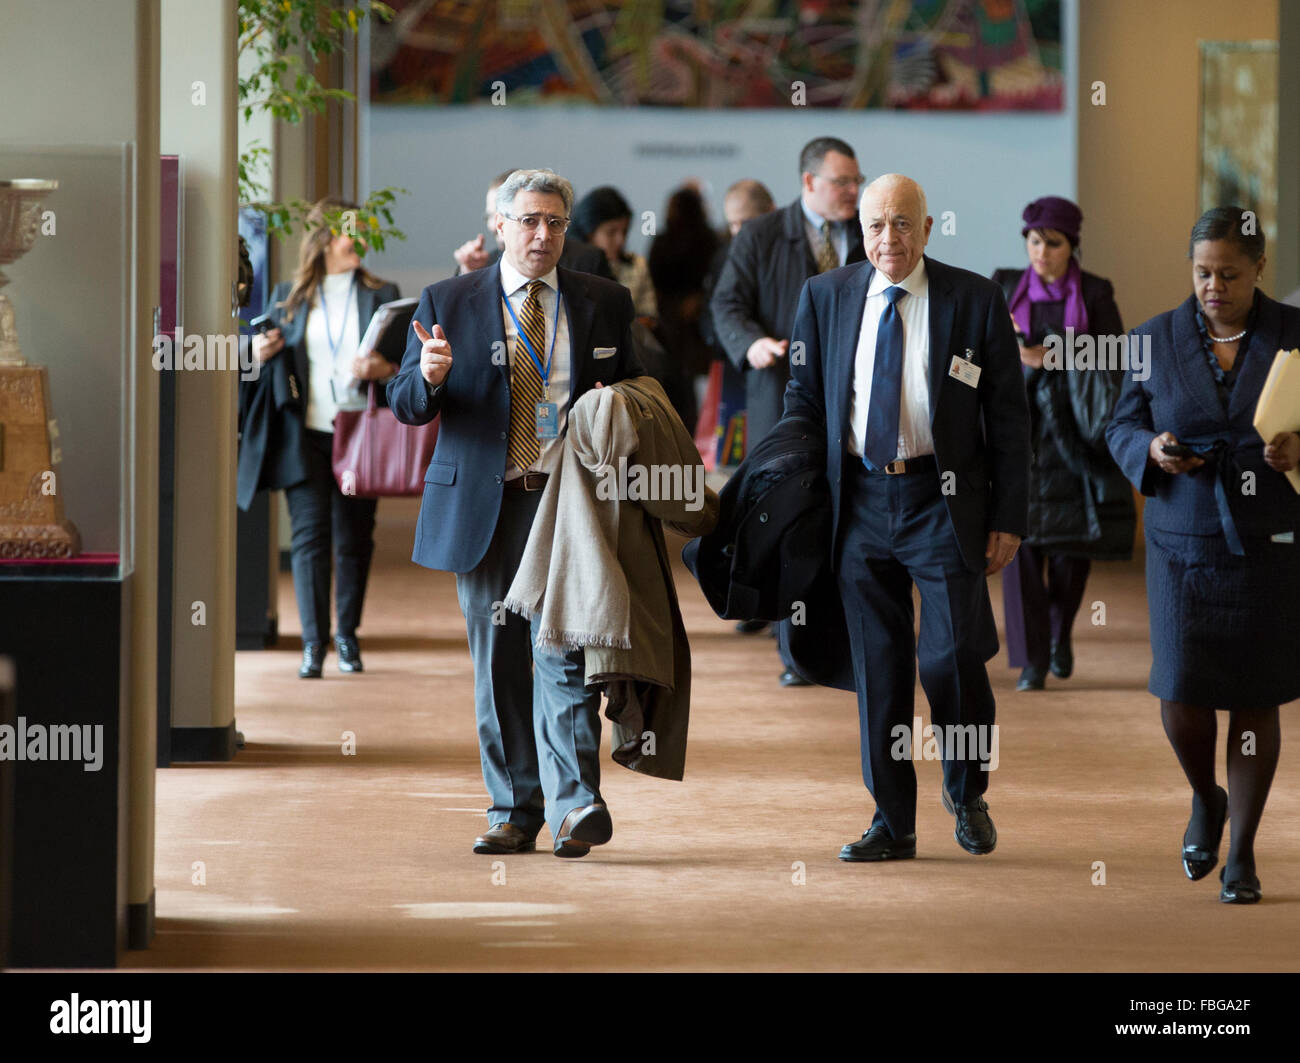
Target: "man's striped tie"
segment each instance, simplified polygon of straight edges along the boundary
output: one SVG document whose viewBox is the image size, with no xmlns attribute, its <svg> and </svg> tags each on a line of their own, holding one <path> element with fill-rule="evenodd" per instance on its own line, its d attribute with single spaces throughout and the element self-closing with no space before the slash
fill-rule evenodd
<svg viewBox="0 0 1300 1063">
<path fill-rule="evenodd" d="M 829 270 L 838 268 L 840 264 L 837 251 L 834 244 L 829 220 L 824 220 L 820 230 L 822 238 L 821 244 L 818 250 L 817 260 L 819 273 L 823 273 Z"/>
<path fill-rule="evenodd" d="M 510 397 L 510 427 L 508 447 L 508 466 L 527 471 L 539 460 L 542 445 L 537 437 L 536 414 L 537 405 L 543 398 L 541 375 L 521 336 L 517 338 L 511 368 Z M 534 280 L 529 283 L 519 322 L 538 359 L 545 359 L 545 321 L 539 293 L 545 286 L 541 280 Z"/>
</svg>

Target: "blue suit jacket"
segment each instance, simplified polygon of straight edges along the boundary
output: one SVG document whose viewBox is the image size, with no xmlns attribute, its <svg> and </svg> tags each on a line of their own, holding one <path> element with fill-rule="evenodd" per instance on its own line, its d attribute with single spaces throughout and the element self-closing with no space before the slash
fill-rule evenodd
<svg viewBox="0 0 1300 1063">
<path fill-rule="evenodd" d="M 930 362 L 929 399 L 935 457 L 941 473 L 953 472 L 952 491 L 944 496 L 964 561 L 971 570 L 984 569 L 988 532 L 995 530 L 1023 537 L 1027 532 L 1030 453 L 1028 407 L 1017 343 L 1004 295 L 995 281 L 943 264 L 925 256 L 929 293 Z M 875 267 L 865 262 L 832 270 L 805 282 L 796 314 L 790 351 L 791 377 L 785 396 L 785 415 L 805 416 L 827 425 L 827 472 L 833 504 L 832 560 L 835 564 L 842 532 L 844 463 L 862 460 L 848 450 L 856 352 L 867 295 Z M 971 387 L 948 375 L 952 358 L 968 351 L 981 370 L 978 387 Z"/>
<path fill-rule="evenodd" d="M 413 318 L 429 330 L 440 323 L 452 348 L 453 366 L 440 388 L 430 389 L 420 371 L 421 342 L 412 327 L 401 370 L 388 386 L 388 401 L 399 422 L 420 426 L 441 415 L 435 452 L 428 467 L 412 559 L 424 567 L 461 573 L 474 569 L 486 553 L 498 520 L 506 473 L 510 402 L 508 359 L 498 356 L 506 352 L 499 264 L 425 287 Z M 631 327 L 635 315 L 630 292 L 618 283 L 560 267 L 556 270 L 571 337 L 570 406 L 598 381 L 607 384 L 644 374 L 634 351 Z M 616 353 L 597 359 L 594 350 L 613 348 Z"/>
<path fill-rule="evenodd" d="M 1216 500 L 1216 468 L 1210 462 L 1189 473 L 1170 475 L 1147 461 L 1151 439 L 1167 430 L 1186 445 L 1210 446 L 1217 440 L 1224 440 L 1232 458 L 1224 471 L 1225 494 L 1239 535 L 1265 536 L 1287 531 L 1300 531 L 1300 500 L 1283 475 L 1270 469 L 1263 459 L 1263 442 L 1251 424 L 1259 396 L 1278 349 L 1300 347 L 1300 309 L 1281 304 L 1261 294 L 1255 327 L 1247 347 L 1238 353 L 1238 373 L 1226 413 L 1217 395 L 1213 373 L 1205 355 L 1195 320 L 1195 295 L 1174 310 L 1162 313 L 1134 329 L 1130 337 L 1151 337 L 1150 377 L 1140 382 L 1128 373 L 1105 437 L 1118 464 L 1140 493 L 1151 498 L 1144 511 L 1144 522 L 1155 529 L 1201 535 L 1217 535 L 1223 527 Z M 1241 488 L 1253 479 L 1253 495 Z"/>
</svg>

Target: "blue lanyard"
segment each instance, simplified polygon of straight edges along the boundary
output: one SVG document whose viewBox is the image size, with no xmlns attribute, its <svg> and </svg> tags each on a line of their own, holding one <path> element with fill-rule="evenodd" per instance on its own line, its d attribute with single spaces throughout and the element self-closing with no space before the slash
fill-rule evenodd
<svg viewBox="0 0 1300 1063">
<path fill-rule="evenodd" d="M 356 280 L 356 275 L 354 271 L 341 324 L 339 338 L 335 342 L 329 320 L 328 309 L 325 298 L 323 284 L 320 289 L 321 309 L 324 318 L 327 336 L 331 351 L 331 363 L 334 364 L 337 360 L 337 354 L 346 330 L 346 323 L 351 306 L 355 302 Z"/>
<path fill-rule="evenodd" d="M 557 292 L 557 302 L 553 332 L 545 366 L 541 362 L 528 337 L 522 328 L 502 285 L 501 291 L 503 300 L 519 337 L 522 341 L 541 377 L 546 401 L 549 401 L 549 373 L 553 360 L 554 347 L 558 333 L 559 318 L 562 300 L 562 295 Z"/>
</svg>

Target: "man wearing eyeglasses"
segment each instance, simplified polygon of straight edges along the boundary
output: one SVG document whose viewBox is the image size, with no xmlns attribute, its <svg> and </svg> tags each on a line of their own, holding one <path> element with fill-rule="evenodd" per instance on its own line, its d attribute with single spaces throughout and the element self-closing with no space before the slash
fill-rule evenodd
<svg viewBox="0 0 1300 1063">
<path fill-rule="evenodd" d="M 801 195 L 785 208 L 747 221 L 733 239 L 710 305 L 717 336 L 729 358 L 744 374 L 746 390 L 746 448 L 751 451 L 782 417 L 786 383 L 790 376 L 790 338 L 800 291 L 806 279 L 836 268 L 865 260 L 863 236 L 857 212 L 857 193 L 864 181 L 851 146 L 836 137 L 818 137 L 804 146 L 800 155 Z M 781 685 L 808 685 L 786 660 Z"/>
<path fill-rule="evenodd" d="M 458 247 L 454 253 L 458 274 L 463 274 L 492 265 L 499 259 L 502 250 L 500 238 L 495 236 L 496 192 L 514 170 L 508 170 L 498 175 L 489 186 L 486 195 L 484 222 L 487 230 L 494 233 L 496 247 L 489 249 L 482 233 Z M 599 249 L 569 236 L 565 241 L 558 264 L 563 267 L 604 277 L 611 280 L 615 279 L 605 254 Z"/>
<path fill-rule="evenodd" d="M 465 617 L 475 676 L 475 707 L 484 780 L 490 798 L 489 829 L 476 839 L 473 852 L 496 855 L 532 851 L 543 822 L 549 826 L 556 856 L 579 857 L 611 838 L 612 822 L 599 790 L 600 694 L 585 687 L 583 651 L 561 654 L 533 649 L 539 626 L 505 610 L 502 604 L 518 567 L 548 474 L 559 458 L 569 409 L 589 389 L 644 374 L 632 343 L 633 304 L 628 290 L 616 282 L 558 266 L 573 203 L 572 184 L 549 170 L 515 170 L 497 191 L 493 227 L 504 249 L 499 263 L 424 288 L 401 369 L 388 387 L 389 404 L 400 422 L 420 426 L 441 415 L 436 451 L 427 471 L 412 560 L 425 567 L 457 573 L 458 598 Z"/>
</svg>

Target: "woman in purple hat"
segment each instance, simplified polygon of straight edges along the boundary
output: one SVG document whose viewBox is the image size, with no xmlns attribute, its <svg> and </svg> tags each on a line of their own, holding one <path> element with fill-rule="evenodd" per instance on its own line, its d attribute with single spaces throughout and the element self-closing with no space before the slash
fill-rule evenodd
<svg viewBox="0 0 1300 1063">
<path fill-rule="evenodd" d="M 1029 531 L 1012 563 L 1002 570 L 1006 637 L 1010 667 L 1022 669 L 1016 690 L 1043 690 L 1048 671 L 1063 680 L 1073 672 L 1072 628 L 1093 560 L 1131 559 L 1136 520 L 1132 491 L 1108 450 L 1104 434 L 1123 381 L 1123 371 L 1096 354 L 1118 350 L 1096 342 L 1099 337 L 1125 334 L 1109 280 L 1081 270 L 1078 253 L 1082 212 L 1071 200 L 1048 195 L 1029 204 L 1022 215 L 1029 269 L 995 271 L 994 278 L 1004 288 L 1018 337 L 1030 409 L 1033 452 L 1030 485 Z"/>
</svg>

